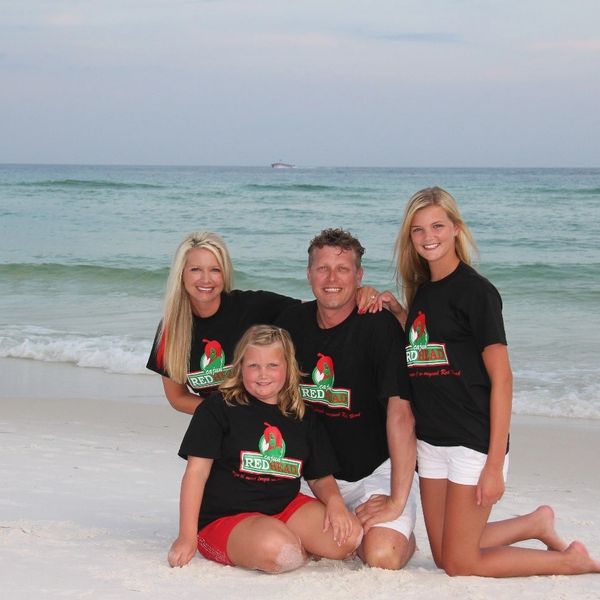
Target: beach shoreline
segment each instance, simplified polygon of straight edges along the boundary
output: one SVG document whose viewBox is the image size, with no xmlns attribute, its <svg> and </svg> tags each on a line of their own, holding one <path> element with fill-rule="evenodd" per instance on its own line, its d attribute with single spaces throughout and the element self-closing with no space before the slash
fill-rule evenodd
<svg viewBox="0 0 600 600">
<path fill-rule="evenodd" d="M 112 375 L 99 370 L 16 359 L 0 359 L 0 436 L 0 476 L 5 485 L 0 500 L 0 575 L 6 597 L 87 598 L 177 598 L 197 592 L 203 597 L 235 599 L 279 593 L 283 585 L 289 598 L 394 598 L 507 598 L 599 598 L 600 575 L 520 578 L 497 580 L 478 578 L 450 578 L 433 566 L 420 513 L 416 533 L 419 550 L 404 571 L 396 573 L 364 568 L 357 560 L 338 563 L 331 561 L 312 562 L 297 571 L 279 576 L 270 576 L 210 563 L 197 555 L 185 569 L 169 569 L 165 553 L 177 531 L 179 483 L 185 463 L 176 454 L 189 417 L 171 409 L 162 395 L 160 377 Z M 568 540 L 580 539 L 596 559 L 600 558 L 600 479 L 595 474 L 596 457 L 600 449 L 600 421 L 514 416 L 512 429 L 510 474 L 506 494 L 493 513 L 493 518 L 505 518 L 531 510 L 545 502 L 556 509 L 558 531 Z"/>
</svg>

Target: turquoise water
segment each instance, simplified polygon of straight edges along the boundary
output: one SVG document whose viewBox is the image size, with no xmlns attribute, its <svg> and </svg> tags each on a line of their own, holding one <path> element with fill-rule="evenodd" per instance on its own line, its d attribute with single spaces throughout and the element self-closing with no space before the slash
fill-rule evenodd
<svg viewBox="0 0 600 600">
<path fill-rule="evenodd" d="M 357 235 L 365 247 L 365 280 L 379 288 L 392 288 L 392 248 L 405 202 L 413 192 L 428 185 L 441 185 L 455 195 L 480 247 L 480 269 L 501 291 L 515 379 L 515 413 L 600 418 L 600 399 L 597 360 L 600 350 L 600 169 L 390 169 L 324 168 L 284 170 L 265 168 L 54 166 L 0 165 L 0 355 L 71 363 L 123 373 L 143 373 L 148 350 L 160 314 L 164 285 L 173 251 L 186 232 L 202 229 L 216 230 L 226 239 L 234 261 L 237 287 L 269 289 L 304 298 L 312 297 L 304 276 L 308 240 L 326 226 L 342 226 Z"/>
</svg>

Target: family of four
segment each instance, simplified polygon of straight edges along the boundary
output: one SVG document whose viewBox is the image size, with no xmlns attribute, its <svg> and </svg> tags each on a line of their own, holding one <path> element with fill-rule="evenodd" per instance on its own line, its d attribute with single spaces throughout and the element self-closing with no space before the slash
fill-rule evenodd
<svg viewBox="0 0 600 600">
<path fill-rule="evenodd" d="M 600 572 L 600 567 L 579 541 L 567 545 L 555 532 L 553 510 L 547 506 L 506 521 L 487 522 L 493 505 L 502 496 L 507 473 L 512 380 L 498 291 L 470 265 L 476 246 L 452 196 L 439 187 L 417 192 L 408 202 L 396 244 L 397 276 L 404 295 L 400 303 L 393 294 L 362 286 L 364 247 L 344 229 L 324 229 L 309 244 L 307 275 L 315 300 L 307 303 L 272 292 L 232 290 L 233 267 L 225 244 L 216 234 L 204 232 L 188 235 L 176 251 L 167 286 L 164 313 L 147 367 L 161 374 L 166 397 L 174 408 L 193 415 L 178 454 L 188 461 L 181 485 L 179 533 L 167 556 L 172 567 L 186 565 L 197 551 L 212 561 L 279 574 L 299 567 L 311 556 L 341 559 L 356 554 L 369 566 L 401 570 L 415 551 L 414 531 L 419 490 L 427 533 L 435 564 L 451 575 L 512 576 Z M 546 550 L 517 547 L 513 543 L 538 538 Z"/>
</svg>

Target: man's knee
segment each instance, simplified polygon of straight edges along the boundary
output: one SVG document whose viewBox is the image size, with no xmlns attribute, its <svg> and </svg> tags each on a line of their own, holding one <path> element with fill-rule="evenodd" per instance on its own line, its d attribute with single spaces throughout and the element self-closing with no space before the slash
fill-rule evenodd
<svg viewBox="0 0 600 600">
<path fill-rule="evenodd" d="M 403 568 L 412 556 L 415 550 L 415 539 L 413 533 L 407 538 L 398 532 L 381 528 L 372 528 L 365 537 L 359 551 L 359 554 L 364 563 L 369 566 L 391 570 L 398 570 Z"/>
</svg>

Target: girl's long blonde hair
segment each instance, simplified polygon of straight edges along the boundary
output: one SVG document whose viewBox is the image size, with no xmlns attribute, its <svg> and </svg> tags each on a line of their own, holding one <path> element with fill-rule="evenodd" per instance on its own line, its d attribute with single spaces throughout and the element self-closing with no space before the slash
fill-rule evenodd
<svg viewBox="0 0 600 600">
<path fill-rule="evenodd" d="M 405 307 L 409 309 L 419 286 L 430 279 L 430 271 L 427 261 L 417 253 L 411 239 L 411 226 L 414 216 L 419 210 L 431 206 L 438 206 L 442 208 L 454 225 L 458 226 L 458 231 L 455 241 L 456 252 L 459 259 L 463 262 L 470 265 L 473 257 L 477 255 L 477 247 L 473 237 L 468 227 L 462 218 L 456 202 L 450 193 L 439 187 L 429 187 L 416 192 L 409 200 L 405 209 L 402 223 L 395 243 L 394 254 L 396 277 L 397 282 L 402 294 Z"/>
<path fill-rule="evenodd" d="M 295 356 L 294 345 L 288 332 L 273 325 L 254 325 L 246 331 L 236 346 L 234 353 L 234 358 L 231 371 L 226 380 L 219 387 L 224 397 L 225 402 L 230 405 L 248 405 L 248 394 L 243 384 L 242 369 L 244 356 L 249 346 L 268 346 L 272 344 L 281 344 L 286 365 L 286 376 L 284 384 L 278 395 L 278 401 L 277 406 L 283 415 L 302 419 L 305 413 L 305 405 L 300 394 L 300 386 L 301 374 Z"/>
<path fill-rule="evenodd" d="M 210 251 L 215 257 L 221 270 L 224 282 L 224 292 L 229 293 L 232 288 L 233 269 L 229 253 L 223 240 L 216 233 L 202 231 L 192 233 L 186 236 L 179 245 L 174 256 L 168 279 L 165 297 L 163 317 L 158 337 L 157 364 L 166 371 L 171 379 L 177 383 L 185 383 L 187 378 L 191 348 L 193 317 L 191 302 L 183 284 L 183 273 L 189 251 L 196 248 L 201 248 Z"/>
</svg>

